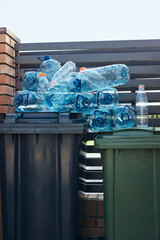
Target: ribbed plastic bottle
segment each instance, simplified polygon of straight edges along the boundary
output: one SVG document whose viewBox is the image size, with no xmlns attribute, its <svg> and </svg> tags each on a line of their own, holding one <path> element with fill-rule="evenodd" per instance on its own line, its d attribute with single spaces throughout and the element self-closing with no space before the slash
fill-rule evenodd
<svg viewBox="0 0 160 240">
<path fill-rule="evenodd" d="M 94 109 L 95 109 L 95 105 L 96 99 L 94 94 L 90 93 L 75 93 L 73 99 L 73 105 L 72 112 L 74 113 L 78 113 L 89 114 L 93 113 Z"/>
<path fill-rule="evenodd" d="M 39 112 L 43 111 L 42 106 L 43 101 L 39 95 L 36 92 L 24 90 L 22 91 L 20 91 L 16 92 L 13 100 L 14 106 L 16 111 L 19 112 Z"/>
<path fill-rule="evenodd" d="M 126 65 L 122 64 L 116 64 L 118 65 L 113 65 L 95 68 L 89 69 L 82 69 L 79 73 L 78 79 L 81 80 L 81 91 L 84 92 L 102 90 L 104 89 L 113 87 L 123 85 L 128 82 L 129 78 L 130 78 L 129 71 L 128 67 Z"/>
<path fill-rule="evenodd" d="M 24 73 L 24 74 L 22 78 L 22 86 L 23 90 L 25 90 L 36 91 L 37 89 L 38 81 L 38 77 L 37 70 L 33 70 L 35 69 L 28 71 L 29 70 L 25 70 Z"/>
<path fill-rule="evenodd" d="M 147 94 L 146 94 L 144 85 L 139 85 L 138 87 L 138 91 L 136 97 L 136 115 L 137 113 L 136 120 L 136 126 L 142 128 L 148 127 L 148 101 Z"/>
<path fill-rule="evenodd" d="M 107 89 L 100 91 L 98 91 L 96 97 L 97 107 L 103 109 L 103 110 L 110 109 L 110 110 L 114 109 L 117 105 L 119 100 L 118 97 L 118 93 L 116 89 L 114 88 L 109 88 L 111 89 Z"/>
<path fill-rule="evenodd" d="M 43 59 L 39 57 L 37 58 L 41 61 L 43 61 L 43 62 L 40 66 L 40 67 L 39 71 L 42 72 L 46 73 L 46 76 L 49 81 L 52 81 L 52 79 L 55 73 L 60 69 L 61 65 L 59 62 L 53 59 L 52 60 L 50 56 L 45 56 L 44 59 Z"/>
<path fill-rule="evenodd" d="M 76 71 L 76 67 L 75 63 L 71 62 L 73 61 L 69 61 L 67 62 L 57 71 L 53 77 L 52 81 L 54 85 L 56 85 L 60 83 L 60 82 L 64 80 L 65 81 L 71 73 Z"/>
<path fill-rule="evenodd" d="M 49 91 L 50 85 L 50 84 L 47 78 L 46 77 L 46 73 L 40 73 L 39 82 L 38 81 L 37 91 L 40 93 L 46 94 L 45 93 L 48 89 Z"/>
<path fill-rule="evenodd" d="M 121 106 L 114 109 L 113 112 L 113 124 L 116 126 L 114 127 L 121 128 L 130 128 L 134 127 L 136 120 L 136 112 L 134 108 L 127 105 L 123 106 Z"/>
<path fill-rule="evenodd" d="M 89 129 L 92 131 L 96 132 L 100 132 L 107 131 L 111 129 L 111 115 L 109 110 L 104 111 L 103 109 L 97 109 L 99 110 L 94 110 L 94 112 L 90 115 L 89 116 L 88 122 L 89 124 Z"/>
</svg>

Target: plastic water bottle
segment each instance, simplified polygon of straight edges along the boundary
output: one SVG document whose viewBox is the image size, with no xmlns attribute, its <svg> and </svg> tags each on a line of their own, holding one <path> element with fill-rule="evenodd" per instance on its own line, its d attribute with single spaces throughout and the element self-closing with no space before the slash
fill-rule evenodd
<svg viewBox="0 0 160 240">
<path fill-rule="evenodd" d="M 43 99 L 35 92 L 28 91 L 26 90 L 22 90 L 24 91 L 20 91 L 16 92 L 13 100 L 14 106 L 16 111 L 21 112 L 39 112 L 43 111 Z"/>
<path fill-rule="evenodd" d="M 24 73 L 22 80 L 22 88 L 25 90 L 36 91 L 37 89 L 38 81 L 38 77 L 37 70 L 33 70 L 35 69 L 28 71 L 29 70 L 25 70 Z"/>
<path fill-rule="evenodd" d="M 49 81 L 52 81 L 52 79 L 55 73 L 60 69 L 61 65 L 59 62 L 53 59 L 52 60 L 50 56 L 45 56 L 43 60 L 42 59 L 38 57 L 39 60 L 44 62 L 40 65 L 40 72 L 42 72 L 46 73 L 46 76 Z"/>
<path fill-rule="evenodd" d="M 73 93 L 58 92 L 54 92 L 48 91 L 45 96 L 45 100 L 44 103 L 48 111 L 55 112 L 70 112 L 72 108 L 73 98 Z"/>
<path fill-rule="evenodd" d="M 73 101 L 73 105 L 72 112 L 74 113 L 78 113 L 89 114 L 93 113 L 93 112 L 95 108 L 95 101 L 96 103 L 95 95 L 91 93 L 75 93 L 74 96 Z"/>
<path fill-rule="evenodd" d="M 97 107 L 103 109 L 103 110 L 110 109 L 110 110 L 115 108 L 117 106 L 119 98 L 118 100 L 118 93 L 116 89 L 114 88 L 109 88 L 111 89 L 107 89 L 97 92 L 96 100 L 97 102 Z"/>
<path fill-rule="evenodd" d="M 94 112 L 90 115 L 89 116 L 89 129 L 92 131 L 98 132 L 102 132 L 107 131 L 111 129 L 111 116 L 110 111 L 104 111 L 100 109 L 96 110 L 94 110 Z"/>
<path fill-rule="evenodd" d="M 39 82 L 37 87 L 37 91 L 42 92 L 40 93 L 44 93 L 50 88 L 50 84 L 46 77 L 46 73 L 40 73 Z"/>
<path fill-rule="evenodd" d="M 138 91 L 136 97 L 136 111 L 137 115 L 136 120 L 136 126 L 142 128 L 148 127 L 148 102 L 147 95 L 145 91 L 144 85 L 139 85 L 138 87 Z"/>
<path fill-rule="evenodd" d="M 119 107 L 118 107 L 113 110 L 113 122 L 116 127 L 121 128 L 131 128 L 135 125 L 136 119 L 136 112 L 134 108 L 127 105 Z"/>
<path fill-rule="evenodd" d="M 81 81 L 81 91 L 94 91 L 101 90 L 112 87 L 123 85 L 129 80 L 130 76 L 129 73 L 128 75 L 129 70 L 127 66 L 123 64 L 116 64 L 118 65 L 113 65 L 95 68 L 89 69 L 85 69 L 81 70 L 79 74 L 79 78 Z"/>
<path fill-rule="evenodd" d="M 57 85 L 58 84 L 63 80 L 67 80 L 66 79 L 71 73 L 76 71 L 76 67 L 75 63 L 71 62 L 73 61 L 69 61 L 63 65 L 55 74 L 56 75 L 54 75 L 52 80 L 53 84 Z"/>
</svg>

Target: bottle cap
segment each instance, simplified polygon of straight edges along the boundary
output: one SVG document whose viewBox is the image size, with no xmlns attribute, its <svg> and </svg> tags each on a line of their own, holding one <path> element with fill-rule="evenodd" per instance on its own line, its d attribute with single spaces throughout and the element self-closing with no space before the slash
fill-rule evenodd
<svg viewBox="0 0 160 240">
<path fill-rule="evenodd" d="M 80 70 L 81 71 L 85 70 L 86 68 L 85 67 L 81 67 Z"/>
<path fill-rule="evenodd" d="M 46 77 L 46 73 L 40 73 L 40 77 Z"/>
<path fill-rule="evenodd" d="M 139 84 L 138 89 L 144 89 L 144 85 L 140 85 Z"/>
<path fill-rule="evenodd" d="M 44 58 L 44 60 L 50 60 L 52 58 L 48 55 L 47 54 Z"/>
</svg>

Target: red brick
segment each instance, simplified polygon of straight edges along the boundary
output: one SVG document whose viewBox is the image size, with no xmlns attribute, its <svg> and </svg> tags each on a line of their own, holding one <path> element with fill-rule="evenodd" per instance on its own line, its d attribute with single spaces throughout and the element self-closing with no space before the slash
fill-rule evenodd
<svg viewBox="0 0 160 240">
<path fill-rule="evenodd" d="M 15 79 L 14 78 L 7 75 L 0 75 L 0 84 L 6 84 L 12 86 L 16 87 L 15 86 Z"/>
<path fill-rule="evenodd" d="M 6 64 L 12 67 L 14 67 L 14 62 L 15 60 L 6 54 L 0 54 L 0 64 Z"/>
<path fill-rule="evenodd" d="M 17 42 L 20 42 L 20 39 L 16 36 L 7 28 L 3 28 L 5 27 L 1 28 L 0 29 L 0 34 L 6 34 Z"/>
<path fill-rule="evenodd" d="M 14 107 L 6 106 L 0 106 L 0 113 L 6 113 L 10 114 L 15 112 L 15 111 Z"/>
<path fill-rule="evenodd" d="M 15 50 L 9 46 L 5 43 L 0 43 L 0 52 L 3 53 L 7 54 L 12 57 L 15 58 Z"/>
<path fill-rule="evenodd" d="M 98 216 L 104 216 L 104 202 L 103 198 L 99 198 L 98 201 Z"/>
<path fill-rule="evenodd" d="M 15 77 L 15 69 L 9 66 L 4 64 L 0 64 L 0 74 L 6 74 L 12 77 Z"/>
<path fill-rule="evenodd" d="M 10 37 L 6 34 L 0 34 L 0 43 L 6 43 L 13 48 L 15 47 L 15 45 L 16 41 L 15 41 Z"/>
<path fill-rule="evenodd" d="M 0 240 L 3 240 L 3 232 L 1 230 L 0 235 Z"/>
<path fill-rule="evenodd" d="M 84 238 L 96 238 L 105 237 L 105 229 L 103 228 L 81 228 L 80 231 L 80 236 Z"/>
<path fill-rule="evenodd" d="M 96 201 L 94 198 L 93 200 L 89 199 L 87 201 L 87 216 L 96 216 Z"/>
<path fill-rule="evenodd" d="M 104 218 L 98 218 L 97 221 L 97 227 L 104 228 L 105 226 L 105 222 Z"/>
<path fill-rule="evenodd" d="M 0 105 L 12 105 L 13 107 L 13 97 L 7 96 L 3 95 L 5 96 L 1 96 L 0 94 Z"/>
<path fill-rule="evenodd" d="M 0 95 L 8 95 L 13 96 L 15 92 L 15 89 L 12 87 L 5 85 L 0 85 Z"/>
</svg>

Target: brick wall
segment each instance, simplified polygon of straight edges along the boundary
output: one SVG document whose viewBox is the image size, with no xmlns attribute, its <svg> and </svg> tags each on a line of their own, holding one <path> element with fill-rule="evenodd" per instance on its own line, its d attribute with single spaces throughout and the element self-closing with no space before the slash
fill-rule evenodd
<svg viewBox="0 0 160 240">
<path fill-rule="evenodd" d="M 0 28 L 0 113 L 12 113 L 14 112 L 13 103 L 13 98 L 15 91 L 15 65 L 14 67 L 15 52 L 14 47 L 15 43 L 20 42 L 20 40 L 6 28 Z"/>
<path fill-rule="evenodd" d="M 104 206 L 103 195 L 101 194 L 85 194 L 81 192 L 79 192 L 79 236 L 82 238 L 101 238 L 105 237 L 104 218 Z"/>
<path fill-rule="evenodd" d="M 13 98 L 15 91 L 15 68 L 14 64 L 15 52 L 14 47 L 15 43 L 20 42 L 20 40 L 6 28 L 0 28 L 0 113 L 12 113 L 14 112 L 13 103 Z M 3 234 L 2 215 L 1 194 L 1 190 L 0 192 L 0 240 L 4 239 L 3 238 Z"/>
</svg>

